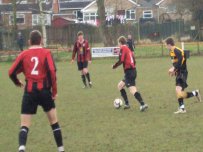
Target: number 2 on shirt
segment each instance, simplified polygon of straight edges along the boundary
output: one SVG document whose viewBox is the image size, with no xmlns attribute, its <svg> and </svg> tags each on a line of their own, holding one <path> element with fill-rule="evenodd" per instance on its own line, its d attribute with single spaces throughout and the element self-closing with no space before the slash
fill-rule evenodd
<svg viewBox="0 0 203 152">
<path fill-rule="evenodd" d="M 31 62 L 34 62 L 34 66 L 31 72 L 31 75 L 38 75 L 39 73 L 40 72 L 36 70 L 39 63 L 39 61 L 38 57 L 32 57 L 31 60 Z"/>
</svg>

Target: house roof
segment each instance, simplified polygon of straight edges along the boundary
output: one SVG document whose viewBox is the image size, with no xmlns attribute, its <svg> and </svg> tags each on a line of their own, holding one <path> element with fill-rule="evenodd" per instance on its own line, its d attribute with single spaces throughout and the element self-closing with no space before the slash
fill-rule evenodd
<svg viewBox="0 0 203 152">
<path fill-rule="evenodd" d="M 80 2 L 76 1 L 64 2 L 60 2 L 59 6 L 60 10 L 76 9 L 82 9 L 91 3 L 93 1 L 89 0 L 91 1 L 86 1 Z"/>
<path fill-rule="evenodd" d="M 81 10 L 83 12 L 90 7 L 95 3 L 96 3 L 96 0 L 95 0 L 90 3 L 88 4 L 90 5 L 88 5 Z M 137 6 L 141 6 L 133 0 L 128 0 L 128 1 Z"/>
<path fill-rule="evenodd" d="M 34 14 L 39 14 L 39 10 L 38 12 L 39 9 L 40 11 L 39 6 L 38 4 L 18 4 L 17 7 L 17 11 L 20 12 L 20 11 L 27 12 L 32 12 Z M 3 12 L 11 12 L 13 11 L 13 7 L 12 4 L 3 4 L 5 5 L 0 5 L 0 11 Z M 52 3 L 47 3 L 49 4 L 43 4 L 43 10 L 46 11 L 52 11 Z"/>
<path fill-rule="evenodd" d="M 138 5 L 139 3 L 141 7 L 151 7 L 160 5 L 161 3 L 165 1 L 166 0 L 138 0 Z"/>
</svg>

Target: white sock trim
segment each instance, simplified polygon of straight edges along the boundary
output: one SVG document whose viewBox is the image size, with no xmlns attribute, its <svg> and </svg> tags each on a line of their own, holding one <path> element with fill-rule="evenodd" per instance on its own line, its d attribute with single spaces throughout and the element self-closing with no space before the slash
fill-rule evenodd
<svg viewBox="0 0 203 152">
<path fill-rule="evenodd" d="M 184 109 L 185 107 L 186 106 L 182 105 L 181 104 L 180 109 Z"/>
<path fill-rule="evenodd" d="M 196 91 L 192 91 L 193 95 L 196 96 L 196 94 L 197 96 Z"/>
<path fill-rule="evenodd" d="M 23 128 L 23 129 L 20 130 L 23 131 L 27 133 L 27 130 Z"/>
<path fill-rule="evenodd" d="M 25 146 L 23 145 L 22 145 L 19 147 L 19 151 L 22 150 L 26 151 L 25 150 Z"/>
<path fill-rule="evenodd" d="M 62 129 L 58 128 L 54 130 L 52 131 L 54 132 Z"/>
<path fill-rule="evenodd" d="M 62 146 L 60 147 L 58 147 L 58 151 L 61 152 L 65 151 L 64 150 L 64 147 Z"/>
</svg>

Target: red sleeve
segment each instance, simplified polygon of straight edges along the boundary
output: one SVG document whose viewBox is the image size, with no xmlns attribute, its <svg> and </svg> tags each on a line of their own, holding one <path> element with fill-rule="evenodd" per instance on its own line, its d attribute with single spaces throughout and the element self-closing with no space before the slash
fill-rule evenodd
<svg viewBox="0 0 203 152">
<path fill-rule="evenodd" d="M 91 54 L 91 52 L 88 41 L 86 43 L 86 49 L 87 53 L 86 51 L 87 55 L 86 53 L 87 59 L 89 61 L 93 60 L 92 59 Z"/>
<path fill-rule="evenodd" d="M 77 52 L 77 42 L 75 42 L 72 55 L 72 60 L 76 59 L 75 58 L 75 56 Z"/>
<path fill-rule="evenodd" d="M 117 62 L 113 65 L 113 69 L 114 69 L 121 65 L 124 61 L 124 57 L 122 56 L 124 56 L 123 49 L 120 49 L 119 57 L 119 61 Z M 123 57 L 123 61 L 122 59 Z"/>
<path fill-rule="evenodd" d="M 22 65 L 23 63 L 22 58 L 22 54 L 20 54 L 16 59 L 9 70 L 9 76 L 14 83 L 15 85 L 19 85 L 20 83 L 19 79 L 17 78 L 17 74 L 21 73 L 23 70 L 23 66 Z"/>
<path fill-rule="evenodd" d="M 54 97 L 57 93 L 57 89 L 56 74 L 56 69 L 54 61 L 50 52 L 47 54 L 48 71 L 50 72 L 51 81 L 52 89 L 52 96 Z"/>
</svg>

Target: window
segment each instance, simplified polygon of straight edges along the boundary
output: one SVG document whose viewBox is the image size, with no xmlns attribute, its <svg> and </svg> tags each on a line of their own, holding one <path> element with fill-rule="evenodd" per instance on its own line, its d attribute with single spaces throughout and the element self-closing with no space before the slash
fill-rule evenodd
<svg viewBox="0 0 203 152">
<path fill-rule="evenodd" d="M 79 10 L 75 10 L 77 11 L 73 11 L 73 14 L 76 16 L 74 17 L 80 21 L 82 21 L 83 17 L 83 13 Z"/>
<path fill-rule="evenodd" d="M 19 24 L 25 24 L 25 15 L 23 14 L 17 14 L 16 17 L 16 23 Z M 14 23 L 14 19 L 13 15 L 10 15 L 9 18 L 9 25 L 13 25 Z"/>
<path fill-rule="evenodd" d="M 20 3 L 21 4 L 27 4 L 29 2 L 26 0 L 21 0 Z"/>
<path fill-rule="evenodd" d="M 41 25 L 42 24 L 42 20 L 43 16 L 42 18 L 41 15 L 37 14 L 33 14 L 35 15 L 32 15 L 32 24 L 33 26 L 37 25 Z M 45 25 L 51 25 L 51 18 L 49 14 L 48 14 L 44 15 L 44 17 L 44 21 Z"/>
<path fill-rule="evenodd" d="M 125 16 L 127 20 L 135 20 L 136 18 L 136 14 L 135 10 L 126 10 L 126 12 Z"/>
<path fill-rule="evenodd" d="M 97 22 L 96 21 L 98 17 L 97 13 L 85 13 L 84 16 L 84 21 L 88 21 L 86 22 L 91 21 Z"/>
<path fill-rule="evenodd" d="M 153 15 L 152 10 L 146 10 L 148 11 L 143 11 L 143 17 L 144 19 L 153 18 Z"/>
</svg>

